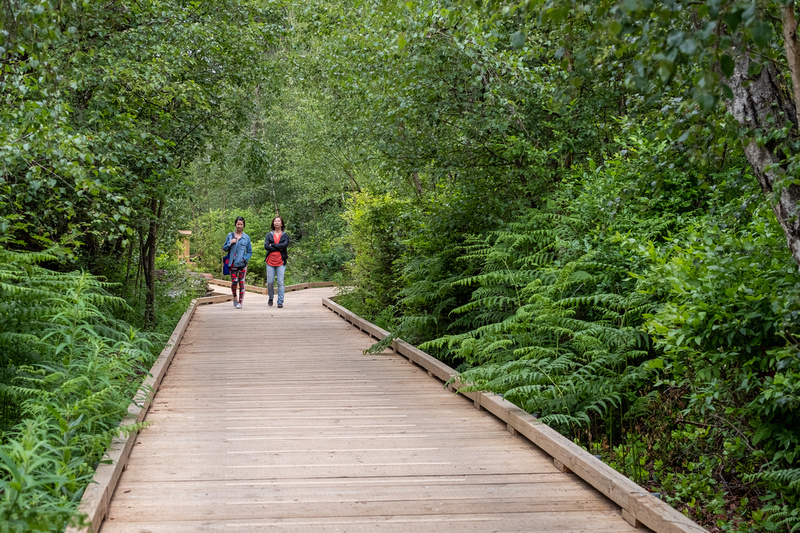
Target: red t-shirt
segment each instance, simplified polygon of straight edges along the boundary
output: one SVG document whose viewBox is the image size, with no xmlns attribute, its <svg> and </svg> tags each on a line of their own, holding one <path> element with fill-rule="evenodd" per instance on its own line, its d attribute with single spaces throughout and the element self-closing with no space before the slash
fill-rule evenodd
<svg viewBox="0 0 800 533">
<path fill-rule="evenodd" d="M 284 265 L 283 261 L 282 256 L 280 251 L 273 251 L 268 254 L 266 262 L 270 266 L 276 267 Z M 274 243 L 278 243 L 280 241 L 281 233 L 273 232 Z"/>
</svg>

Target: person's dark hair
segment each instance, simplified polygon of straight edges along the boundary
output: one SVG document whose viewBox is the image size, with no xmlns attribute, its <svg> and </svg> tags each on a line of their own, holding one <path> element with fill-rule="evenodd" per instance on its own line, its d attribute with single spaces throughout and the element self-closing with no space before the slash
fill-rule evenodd
<svg viewBox="0 0 800 533">
<path fill-rule="evenodd" d="M 237 217 L 236 217 L 234 225 L 239 221 L 241 220 L 243 223 L 243 227 L 247 225 L 246 224 L 244 217 L 240 216 L 239 216 Z"/>
<path fill-rule="evenodd" d="M 278 215 L 274 217 L 273 218 L 271 224 L 271 230 L 273 231 L 276 229 L 274 223 L 275 218 L 280 218 L 282 222 L 282 230 L 283 232 L 286 228 L 286 221 L 282 216 Z"/>
</svg>

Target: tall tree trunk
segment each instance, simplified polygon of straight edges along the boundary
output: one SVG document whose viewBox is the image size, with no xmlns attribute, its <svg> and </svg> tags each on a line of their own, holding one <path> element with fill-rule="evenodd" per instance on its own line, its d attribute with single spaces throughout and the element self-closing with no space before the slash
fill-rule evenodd
<svg viewBox="0 0 800 533">
<path fill-rule="evenodd" d="M 163 203 L 155 197 L 151 201 L 151 209 L 152 217 L 149 223 L 147 239 L 145 245 L 146 256 L 142 258 L 145 262 L 144 267 L 146 286 L 145 313 L 144 317 L 145 327 L 150 328 L 154 327 L 156 322 L 155 317 L 155 261 L 157 245 L 157 239 L 159 226 L 162 213 Z"/>
<path fill-rule="evenodd" d="M 733 92 L 733 98 L 727 101 L 729 110 L 739 123 L 751 130 L 752 134 L 743 139 L 745 155 L 752 166 L 759 182 L 786 236 L 787 243 L 796 262 L 800 265 L 800 217 L 797 209 L 800 204 L 800 186 L 789 183 L 793 176 L 788 176 L 785 158 L 781 154 L 781 145 L 779 141 L 758 142 L 759 138 L 790 120 L 793 124 L 793 135 L 797 135 L 797 106 L 793 98 L 791 89 L 787 86 L 781 73 L 775 65 L 767 61 L 763 62 L 760 73 L 756 76 L 748 76 L 748 69 L 751 59 L 746 54 L 737 62 L 733 75 L 727 81 Z"/>
<path fill-rule="evenodd" d="M 794 14 L 794 2 L 791 2 L 781 7 L 781 16 L 783 29 L 784 47 L 792 80 L 795 109 L 796 125 L 800 125 L 800 42 L 798 39 L 798 25 L 797 20 Z"/>
<path fill-rule="evenodd" d="M 143 236 L 141 231 L 137 231 L 137 235 L 139 251 L 139 258 L 137 264 L 136 277 L 134 285 L 134 295 L 138 296 L 140 292 L 141 288 L 141 280 L 142 276 L 145 253 Z"/>
</svg>

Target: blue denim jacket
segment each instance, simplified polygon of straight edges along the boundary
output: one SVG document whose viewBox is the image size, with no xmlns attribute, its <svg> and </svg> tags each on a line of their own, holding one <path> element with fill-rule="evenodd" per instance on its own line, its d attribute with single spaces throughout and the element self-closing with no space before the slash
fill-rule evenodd
<svg viewBox="0 0 800 533">
<path fill-rule="evenodd" d="M 230 268 L 245 268 L 252 255 L 252 247 L 250 237 L 245 233 L 231 246 L 230 242 L 234 234 L 233 231 L 227 235 L 226 241 L 222 249 L 226 252 L 230 251 Z"/>
</svg>

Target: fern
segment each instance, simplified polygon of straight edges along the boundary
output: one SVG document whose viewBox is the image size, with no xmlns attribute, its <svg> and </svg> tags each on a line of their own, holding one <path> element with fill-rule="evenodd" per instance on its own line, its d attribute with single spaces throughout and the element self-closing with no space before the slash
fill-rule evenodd
<svg viewBox="0 0 800 533">
<path fill-rule="evenodd" d="M 465 260 L 482 260 L 482 271 L 455 281 L 453 286 L 471 289 L 470 301 L 452 309 L 450 329 L 461 330 L 424 343 L 422 349 L 435 349 L 460 362 L 460 381 L 469 385 L 463 390 L 490 390 L 498 393 L 563 431 L 569 432 L 604 419 L 608 413 L 640 405 L 638 391 L 651 371 L 641 365 L 648 359 L 649 339 L 639 328 L 641 316 L 653 306 L 648 296 L 628 289 L 622 283 L 629 278 L 625 266 L 598 259 L 601 252 L 572 250 L 582 225 L 576 219 L 531 211 L 524 219 L 474 241 L 489 243 L 478 251 L 472 243 Z"/>
<path fill-rule="evenodd" d="M 791 490 L 796 490 L 800 491 L 800 468 L 790 468 L 786 469 L 779 469 L 769 470 L 752 474 L 746 474 L 744 477 L 746 481 L 751 482 L 757 480 L 765 481 L 776 486 L 782 486 Z"/>
<path fill-rule="evenodd" d="M 151 337 L 136 332 L 128 325 L 112 317 L 110 309 L 124 309 L 126 303 L 108 292 L 110 285 L 82 272 L 65 273 L 53 272 L 38 266 L 39 261 L 54 259 L 55 253 L 32 254 L 8 251 L 0 247 L 0 437 L 0 515 L 6 523 L 40 527 L 44 530 L 61 530 L 75 511 L 83 489 L 107 445 L 119 430 L 118 423 L 125 413 L 142 374 L 156 356 Z"/>
</svg>

